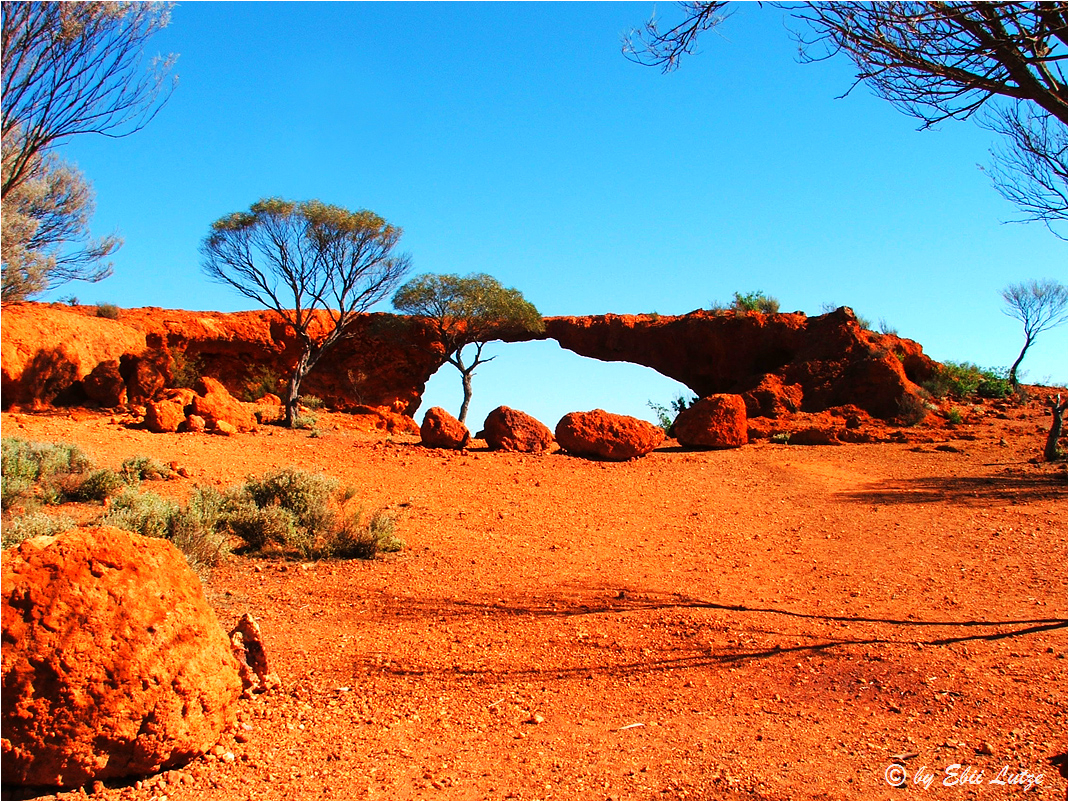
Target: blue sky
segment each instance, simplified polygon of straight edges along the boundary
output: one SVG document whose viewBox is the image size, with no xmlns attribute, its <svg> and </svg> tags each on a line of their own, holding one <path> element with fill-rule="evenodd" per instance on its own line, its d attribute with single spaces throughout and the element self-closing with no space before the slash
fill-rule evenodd
<svg viewBox="0 0 1069 802">
<path fill-rule="evenodd" d="M 197 248 L 214 220 L 269 195 L 371 209 L 405 230 L 401 248 L 412 255 L 413 274 L 486 272 L 521 290 L 545 315 L 687 312 L 756 289 L 778 297 L 784 310 L 820 314 L 823 304 L 845 305 L 920 342 L 931 357 L 1004 367 L 1013 361 L 1023 341 L 1020 324 L 1000 313 L 1000 288 L 1032 277 L 1066 281 L 1067 247 L 1040 225 L 1006 225 L 1016 211 L 995 192 L 977 165 L 986 164 L 993 136 L 969 121 L 927 131 L 861 86 L 840 100 L 853 78 L 846 59 L 801 66 L 782 11 L 747 3 L 672 75 L 633 64 L 620 55 L 620 35 L 650 17 L 651 3 L 179 3 L 168 28 L 150 41 L 161 53 L 177 53 L 180 84 L 169 102 L 145 130 L 121 140 L 83 135 L 62 147 L 97 189 L 96 234 L 118 229 L 126 242 L 114 260 L 114 276 L 96 285 L 70 284 L 49 297 L 75 295 L 84 303 L 229 311 L 250 308 L 249 301 L 202 276 Z M 476 372 L 471 428 L 499 403 L 526 410 L 552 426 L 567 411 L 597 408 L 654 419 L 646 401 L 666 403 L 686 388 L 643 367 L 586 360 L 549 343 L 490 346 L 500 357 Z M 1066 382 L 1066 328 L 1044 333 L 1025 360 L 1026 380 Z M 460 409 L 460 375 L 447 364 L 430 382 L 424 405 Z M 660 3 L 657 11 L 669 19 L 677 10 Z"/>
</svg>

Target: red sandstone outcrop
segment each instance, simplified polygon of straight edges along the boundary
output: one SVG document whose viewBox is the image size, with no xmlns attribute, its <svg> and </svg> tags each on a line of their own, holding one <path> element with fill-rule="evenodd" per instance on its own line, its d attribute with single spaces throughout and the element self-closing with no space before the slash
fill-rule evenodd
<svg viewBox="0 0 1069 802">
<path fill-rule="evenodd" d="M 104 361 L 122 362 L 121 372 L 128 387 L 128 402 L 142 404 L 156 397 L 160 388 L 174 382 L 179 367 L 218 379 L 235 398 L 260 397 L 263 380 L 286 380 L 301 352 L 294 333 L 273 313 L 265 310 L 233 313 L 198 312 L 149 308 L 124 310 L 120 320 L 95 317 L 95 309 L 54 304 L 27 303 L 7 305 L 3 309 L 0 363 L 0 393 L 4 405 L 80 404 L 92 400 L 82 382 Z M 344 411 L 357 406 L 385 407 L 395 413 L 410 415 L 417 410 L 426 382 L 442 362 L 428 329 L 419 319 L 383 314 L 359 315 L 343 339 L 324 355 L 302 383 L 301 393 L 320 397 L 330 407 Z"/>
<path fill-rule="evenodd" d="M 746 404 L 740 395 L 718 394 L 696 400 L 689 408 L 679 413 L 673 424 L 672 432 L 679 443 L 687 447 L 714 448 L 736 448 L 748 443 Z"/>
<path fill-rule="evenodd" d="M 2 753 L 4 782 L 19 785 L 79 786 L 94 780 L 146 775 L 185 763 L 214 745 L 228 723 L 243 687 L 225 634 L 206 601 L 200 581 L 171 542 L 104 527 L 32 539 L 4 553 L 2 573 L 3 617 Z"/>
<path fill-rule="evenodd" d="M 562 449 L 576 456 L 616 461 L 622 461 L 645 455 L 653 450 L 664 441 L 664 430 L 646 421 L 629 416 L 613 414 L 597 409 L 589 412 L 575 412 L 566 414 L 558 423 L 555 430 L 556 440 Z"/>
<path fill-rule="evenodd" d="M 539 453 L 548 449 L 554 442 L 553 433 L 543 424 L 532 416 L 504 405 L 490 412 L 485 420 L 481 436 L 492 450 L 498 450 L 533 453 Z"/>
<path fill-rule="evenodd" d="M 741 394 L 746 398 L 749 416 L 779 415 L 797 405 L 798 411 L 813 412 L 851 403 L 879 418 L 890 420 L 897 416 L 904 397 L 917 395 L 916 384 L 932 376 L 936 366 L 915 342 L 862 329 L 852 311 L 844 307 L 828 314 L 810 318 L 800 313 L 767 315 L 755 313 L 741 315 L 701 311 L 675 317 L 627 316 L 567 317 L 547 318 L 545 336 L 578 354 L 606 361 L 625 361 L 645 365 L 685 384 L 700 397 L 721 393 Z"/>
<path fill-rule="evenodd" d="M 204 418 L 209 429 L 221 429 L 220 424 L 227 424 L 239 432 L 254 431 L 258 425 L 251 407 L 235 399 L 220 382 L 210 377 L 200 377 L 194 387 L 196 393 L 189 406 L 190 414 Z"/>
<path fill-rule="evenodd" d="M 885 421 L 894 420 L 903 406 L 916 406 L 917 384 L 931 377 L 936 366 L 913 341 L 862 329 L 853 313 L 845 307 L 825 315 L 696 312 L 680 316 L 605 316 L 548 318 L 544 335 L 502 330 L 501 340 L 555 339 L 561 346 L 594 359 L 643 364 L 684 383 L 700 397 L 726 393 L 743 395 L 749 417 L 780 417 L 852 404 Z M 151 308 L 124 310 L 120 320 L 92 317 L 92 310 L 55 304 L 24 304 L 5 307 L 2 325 L 2 404 L 83 403 L 93 392 L 110 402 L 118 397 L 118 387 L 98 388 L 98 378 L 113 375 L 110 367 L 85 382 L 102 363 L 118 361 L 130 404 L 158 399 L 160 383 L 173 383 L 180 368 L 195 366 L 201 375 L 218 378 L 235 397 L 259 397 L 265 384 L 288 376 L 300 353 L 293 332 L 272 312 L 209 313 Z M 302 393 L 318 396 L 334 409 L 384 408 L 409 416 L 417 410 L 427 380 L 441 364 L 441 351 L 426 324 L 417 318 L 371 313 L 359 316 L 343 339 L 314 367 L 302 385 Z"/>
<path fill-rule="evenodd" d="M 424 446 L 433 448 L 460 449 L 466 447 L 470 441 L 470 433 L 466 426 L 441 407 L 432 407 L 425 415 L 424 420 L 420 428 L 421 441 Z"/>
</svg>

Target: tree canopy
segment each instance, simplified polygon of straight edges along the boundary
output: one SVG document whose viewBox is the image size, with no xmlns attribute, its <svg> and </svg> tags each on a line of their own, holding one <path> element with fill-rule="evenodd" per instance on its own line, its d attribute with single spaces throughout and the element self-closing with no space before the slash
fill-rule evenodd
<svg viewBox="0 0 1069 802">
<path fill-rule="evenodd" d="M 442 360 L 455 366 L 461 372 L 464 397 L 458 420 L 465 421 L 472 393 L 471 376 L 476 368 L 495 357 L 482 358 L 483 349 L 487 342 L 497 339 L 506 331 L 543 332 L 545 324 L 538 310 L 516 289 L 504 287 L 494 278 L 486 274 L 455 275 L 423 274 L 409 281 L 397 291 L 392 301 L 395 308 L 402 312 L 426 318 L 432 326 L 442 350 Z M 468 345 L 475 345 L 475 359 L 466 365 L 462 350 Z"/>
<path fill-rule="evenodd" d="M 56 147 L 74 135 L 94 132 L 117 138 L 140 130 L 156 113 L 170 95 L 164 83 L 174 59 L 154 59 L 146 69 L 142 56 L 146 39 L 168 24 L 170 4 L 147 2 L 4 2 L 2 25 L 2 144 L 0 148 L 0 190 L 3 222 L 3 302 L 21 301 L 72 280 L 98 281 L 110 274 L 112 266 L 104 260 L 122 245 L 117 235 L 91 241 L 88 227 L 94 208 L 92 188 L 82 174 L 55 154 Z"/>
<path fill-rule="evenodd" d="M 301 381 L 326 351 L 342 338 L 355 316 L 386 297 L 409 270 L 410 256 L 394 253 L 403 231 L 369 210 L 351 211 L 316 200 L 300 202 L 268 197 L 253 204 L 248 211 L 232 213 L 215 222 L 201 247 L 203 271 L 213 280 L 228 285 L 246 297 L 275 312 L 292 327 L 303 349 L 288 385 L 286 402 L 286 424 L 293 425 Z M 329 322 L 324 331 L 317 321 L 324 313 Z"/>
<path fill-rule="evenodd" d="M 993 150 L 992 178 L 997 190 L 1024 212 L 1024 220 L 1040 220 L 1060 236 L 1051 224 L 1066 217 L 1066 75 L 1067 5 L 1063 2 L 826 2 L 788 3 L 770 3 L 791 12 L 802 62 L 824 60 L 841 53 L 849 57 L 856 67 L 855 82 L 844 94 L 863 83 L 900 110 L 922 121 L 922 129 L 948 119 L 968 119 L 982 110 L 980 123 L 1003 136 L 1002 146 Z M 684 20 L 663 32 L 655 18 L 630 33 L 624 40 L 624 54 L 638 63 L 674 71 L 684 56 L 695 51 L 700 34 L 722 25 L 731 13 L 728 2 L 681 2 Z"/>
</svg>

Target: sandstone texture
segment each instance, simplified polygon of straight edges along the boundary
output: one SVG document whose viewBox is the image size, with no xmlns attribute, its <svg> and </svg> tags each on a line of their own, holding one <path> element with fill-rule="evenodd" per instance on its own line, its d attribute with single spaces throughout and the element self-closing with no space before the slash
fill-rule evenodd
<svg viewBox="0 0 1069 802">
<path fill-rule="evenodd" d="M 546 451 L 554 442 L 553 433 L 543 424 L 532 416 L 504 405 L 490 412 L 485 420 L 481 435 L 492 450 L 538 453 Z"/>
<path fill-rule="evenodd" d="M 613 414 L 599 409 L 593 411 L 568 413 L 558 423 L 555 430 L 556 440 L 562 449 L 573 455 L 590 458 L 615 461 L 623 461 L 648 454 L 664 441 L 664 430 L 646 421 L 629 416 Z"/>
<path fill-rule="evenodd" d="M 470 440 L 470 433 L 466 426 L 441 407 L 432 407 L 425 415 L 424 420 L 420 428 L 421 441 L 424 446 L 432 448 L 459 449 L 466 447 Z"/>
<path fill-rule="evenodd" d="M 128 402 L 142 404 L 153 399 L 160 388 L 173 383 L 180 365 L 192 366 L 198 375 L 215 377 L 237 398 L 260 398 L 263 380 L 273 381 L 278 392 L 301 354 L 293 331 L 273 313 L 265 310 L 231 313 L 168 310 L 152 307 L 124 310 L 119 320 L 95 317 L 95 309 L 57 304 L 23 303 L 3 307 L 0 370 L 3 406 L 77 405 L 91 399 L 83 382 L 101 362 L 122 362 L 123 382 L 128 385 Z M 346 410 L 356 406 L 385 407 L 395 413 L 410 415 L 416 411 L 426 382 L 442 362 L 428 328 L 419 319 L 385 314 L 361 314 L 349 328 L 346 337 L 324 355 L 302 383 L 302 393 L 319 397 L 333 409 Z"/>
<path fill-rule="evenodd" d="M 193 388 L 197 394 L 190 403 L 190 414 L 204 418 L 209 429 L 231 428 L 239 432 L 254 431 L 258 425 L 251 405 L 247 405 L 235 399 L 219 381 L 210 377 L 200 377 Z"/>
<path fill-rule="evenodd" d="M 687 447 L 730 448 L 740 447 L 748 442 L 746 405 L 741 395 L 717 394 L 700 399 L 678 415 L 673 424 L 673 434 L 680 444 Z"/>
<path fill-rule="evenodd" d="M 227 724 L 243 688 L 227 637 L 205 598 L 200 581 L 172 543 L 101 526 L 27 541 L 3 555 L 3 613 L 2 757 L 4 782 L 20 785 L 78 786 L 96 780 L 145 775 L 185 763 L 214 745 Z"/>
<path fill-rule="evenodd" d="M 502 329 L 498 339 L 509 342 L 551 338 L 565 348 L 592 359 L 640 363 L 681 382 L 699 396 L 736 393 L 744 398 L 749 418 L 775 418 L 851 405 L 878 419 L 892 422 L 917 395 L 917 384 L 931 377 L 937 366 L 914 341 L 862 329 L 852 311 L 845 307 L 824 315 L 696 312 L 679 316 L 600 316 L 547 318 L 543 335 Z M 128 403 L 141 405 L 158 398 L 163 386 L 175 383 L 181 368 L 195 367 L 197 374 L 215 378 L 236 398 L 259 398 L 267 385 L 276 392 L 297 362 L 300 348 L 292 331 L 272 312 L 211 313 L 151 308 L 124 310 L 120 320 L 93 317 L 91 310 L 57 304 L 30 304 L 4 307 L 1 368 L 3 406 L 73 405 L 91 400 L 108 406 L 121 397 L 112 366 L 97 369 L 103 363 L 118 363 Z M 410 417 L 419 407 L 426 382 L 442 364 L 441 349 L 421 318 L 381 314 L 358 316 L 343 339 L 325 355 L 302 383 L 302 393 L 319 396 L 330 408 L 342 411 L 371 407 Z"/>
</svg>

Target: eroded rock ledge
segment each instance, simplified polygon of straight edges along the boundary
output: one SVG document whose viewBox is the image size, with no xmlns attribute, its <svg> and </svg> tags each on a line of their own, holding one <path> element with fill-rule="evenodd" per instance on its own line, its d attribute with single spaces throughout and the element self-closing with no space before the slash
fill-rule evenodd
<svg viewBox="0 0 1069 802">
<path fill-rule="evenodd" d="M 600 316 L 547 318 L 544 335 L 502 331 L 500 339 L 509 342 L 551 338 L 565 348 L 593 359 L 639 363 L 684 383 L 700 397 L 718 393 L 742 394 L 750 416 L 774 417 L 795 411 L 814 412 L 849 404 L 887 421 L 899 414 L 903 400 L 916 394 L 916 384 L 929 377 L 936 367 L 916 342 L 864 330 L 848 307 L 825 315 L 694 312 L 683 316 Z M 221 381 L 235 396 L 254 396 L 262 378 L 285 377 L 298 357 L 296 337 L 269 311 L 218 313 L 149 308 L 122 310 L 117 319 L 95 317 L 95 308 L 33 303 L 4 307 L 2 326 L 2 406 L 86 403 L 98 392 L 101 377 L 121 378 L 131 403 L 143 402 L 162 383 L 173 386 L 179 372 L 193 370 Z M 318 396 L 333 408 L 385 407 L 410 416 L 419 406 L 426 383 L 442 359 L 420 319 L 386 314 L 361 315 L 344 339 L 310 372 L 301 391 Z"/>
</svg>

